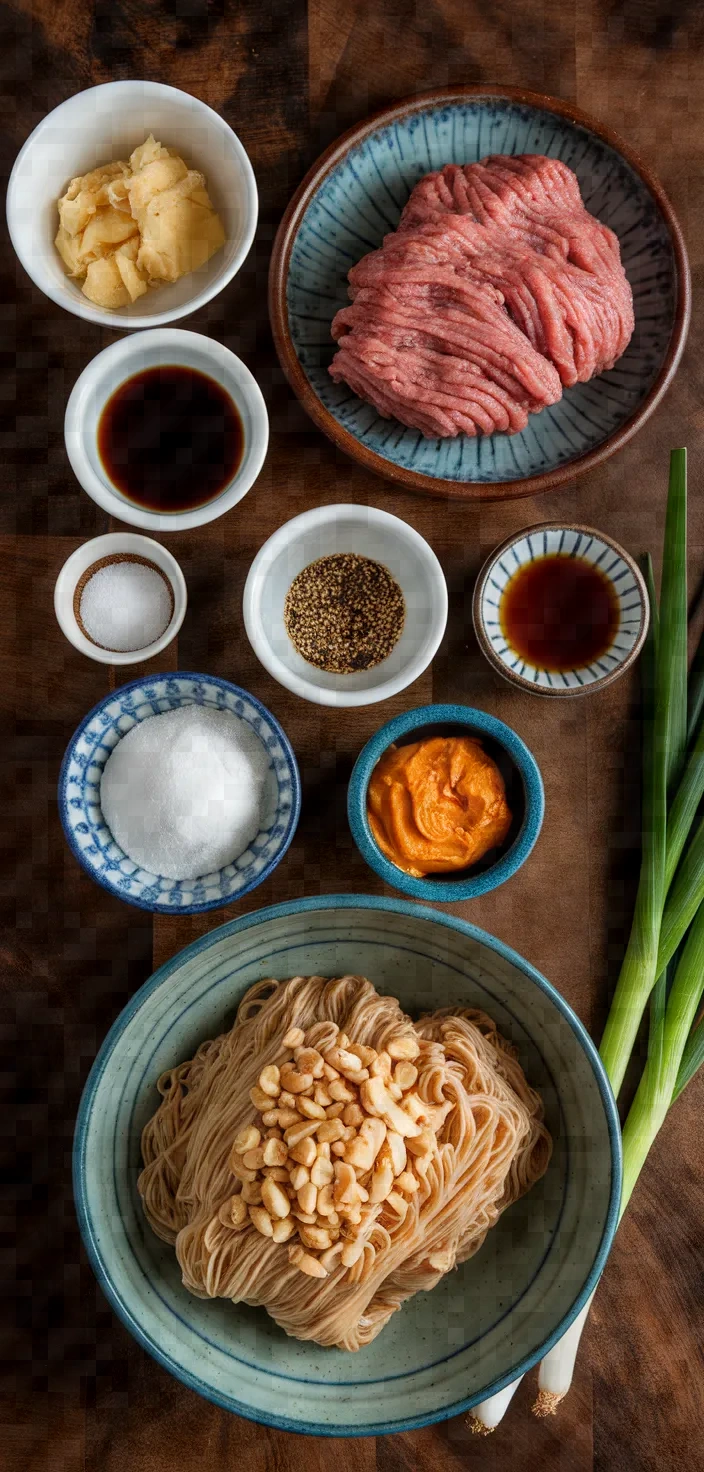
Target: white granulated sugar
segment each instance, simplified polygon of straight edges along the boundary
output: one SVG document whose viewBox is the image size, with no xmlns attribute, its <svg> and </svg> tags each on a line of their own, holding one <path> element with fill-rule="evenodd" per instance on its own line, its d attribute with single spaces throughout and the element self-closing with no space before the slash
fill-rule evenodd
<svg viewBox="0 0 704 1472">
<path fill-rule="evenodd" d="M 88 579 L 80 597 L 80 616 L 87 635 L 101 647 L 117 652 L 127 652 L 146 648 L 164 633 L 172 617 L 172 602 L 169 588 L 164 578 L 156 568 L 132 561 L 122 561 L 108 564 L 99 569 Z"/>
<path fill-rule="evenodd" d="M 248 724 L 233 713 L 206 706 L 188 705 L 141 721 L 116 745 L 104 768 L 101 784 L 101 802 L 104 818 L 117 843 L 133 861 L 154 874 L 174 879 L 194 879 L 225 867 L 242 854 L 259 832 L 264 789 L 270 758 L 260 739 Z"/>
</svg>

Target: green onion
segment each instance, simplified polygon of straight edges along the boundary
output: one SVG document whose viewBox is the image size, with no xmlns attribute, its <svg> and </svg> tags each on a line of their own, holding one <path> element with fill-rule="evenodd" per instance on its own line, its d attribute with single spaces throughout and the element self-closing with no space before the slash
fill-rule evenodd
<svg viewBox="0 0 704 1472">
<path fill-rule="evenodd" d="M 671 1105 L 704 1062 L 704 1017 L 692 1028 L 692 1023 L 702 1000 L 704 981 L 704 909 L 702 905 L 676 970 L 668 999 L 666 972 L 660 975 L 652 992 L 647 1062 L 623 1131 L 624 1181 L 619 1213 L 620 1221 L 647 1155 Z M 592 1303 L 593 1293 L 569 1328 L 540 1363 L 537 1398 L 532 1409 L 538 1417 L 554 1414 L 571 1385 L 579 1343 Z"/>
<path fill-rule="evenodd" d="M 682 861 L 668 897 L 662 919 L 658 952 L 658 973 L 663 970 L 673 956 L 704 899 L 704 818 L 702 818 Z"/>
<path fill-rule="evenodd" d="M 704 1017 L 701 1017 L 692 1029 L 683 1053 L 673 1094 L 673 1102 L 676 1100 L 704 1062 Z"/>
<path fill-rule="evenodd" d="M 698 1017 L 704 998 L 704 817 L 687 848 L 687 842 L 704 789 L 704 637 L 696 658 L 689 693 L 689 725 L 687 717 L 686 451 L 672 451 L 664 547 L 661 603 L 659 612 L 649 557 L 645 567 L 651 618 L 642 664 L 644 703 L 642 861 L 632 930 L 602 1041 L 600 1052 L 615 1093 L 619 1092 L 647 1001 L 651 999 L 647 1059 L 623 1129 L 624 1182 L 619 1217 L 623 1214 L 648 1153 L 671 1105 L 704 1063 L 704 1013 Z M 591 1304 L 591 1297 L 563 1336 L 541 1361 L 538 1397 L 533 1410 L 539 1415 L 552 1415 L 569 1388 L 580 1338 Z M 490 1430 L 499 1422 L 521 1377 L 503 1392 L 474 1410 L 475 1429 Z"/>
<path fill-rule="evenodd" d="M 643 664 L 646 702 L 649 708 L 645 718 L 646 736 L 643 769 L 642 861 L 633 925 L 600 1049 L 615 1095 L 620 1090 L 646 1003 L 658 974 L 658 947 L 664 902 L 667 843 L 667 791 L 673 775 L 680 769 L 686 742 L 687 607 L 686 602 L 686 450 L 672 451 L 663 561 L 662 596 L 658 622 L 651 574 L 649 592 L 651 623 Z"/>
<path fill-rule="evenodd" d="M 695 743 L 692 749 L 668 816 L 667 827 L 667 846 L 665 870 L 665 888 L 669 889 L 698 808 L 704 793 L 704 720 L 698 730 Z"/>
<path fill-rule="evenodd" d="M 650 1012 L 647 1060 L 623 1130 L 624 1180 L 619 1219 L 626 1207 L 648 1153 L 670 1107 L 704 1062 L 704 1014 L 697 1016 L 704 999 L 704 818 L 684 851 L 704 787 L 704 638 L 697 654 L 689 690 L 689 725 L 687 721 L 686 649 L 687 631 L 686 580 L 686 454 L 672 451 L 659 623 L 650 562 L 645 568 L 652 618 L 642 666 L 645 701 L 642 864 L 632 931 L 601 1046 L 601 1055 L 616 1095 L 619 1091 L 649 996 Z M 566 1332 L 541 1361 L 536 1415 L 552 1415 L 570 1387 L 579 1340 L 591 1306 L 591 1298 Z M 668 815 L 667 799 L 685 763 L 685 751 L 696 738 Z M 673 960 L 686 934 L 686 942 L 678 960 Z M 675 970 L 669 987 L 669 970 Z"/>
<path fill-rule="evenodd" d="M 688 686 L 688 723 L 687 744 L 690 745 L 698 729 L 704 710 L 704 634 L 702 634 L 690 670 Z"/>
<path fill-rule="evenodd" d="M 642 862 L 633 925 L 601 1045 L 601 1055 L 616 1096 L 619 1092 L 647 1001 L 659 973 L 658 954 L 661 923 L 666 892 L 665 881 L 667 845 L 667 790 L 682 764 L 686 746 L 687 615 L 686 572 L 686 449 L 672 451 L 666 520 L 659 625 L 653 616 L 657 601 L 650 590 L 651 626 L 644 666 L 645 679 L 653 678 L 653 712 L 650 721 L 646 715 L 646 732 L 651 725 L 644 754 Z"/>
<path fill-rule="evenodd" d="M 667 1004 L 668 990 L 668 971 L 664 970 L 656 982 L 650 997 L 650 1012 L 647 1056 L 654 1068 L 661 1068 L 664 1054 L 664 1024 Z M 623 1211 L 625 1205 L 622 1199 L 620 1215 Z"/>
<path fill-rule="evenodd" d="M 623 1130 L 623 1154 L 624 1170 L 621 1215 L 625 1209 L 645 1159 L 671 1105 L 687 1043 L 701 1001 L 704 984 L 704 905 L 699 910 L 678 964 L 669 997 L 664 1006 L 660 980 L 654 992 L 659 995 L 655 1009 L 656 1019 L 651 1031 L 651 1045 L 643 1073 Z"/>
</svg>

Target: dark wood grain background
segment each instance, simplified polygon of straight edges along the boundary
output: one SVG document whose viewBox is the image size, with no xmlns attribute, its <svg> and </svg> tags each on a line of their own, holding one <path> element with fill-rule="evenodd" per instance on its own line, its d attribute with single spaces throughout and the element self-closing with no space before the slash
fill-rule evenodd
<svg viewBox="0 0 704 1472">
<path fill-rule="evenodd" d="M 53 617 L 52 586 L 63 561 L 81 540 L 110 529 L 107 519 L 74 482 L 63 447 L 63 407 L 79 371 L 114 336 L 66 314 L 43 298 L 16 264 L 2 224 L 0 615 L 2 1023 L 18 1097 L 1 1114 L 7 1161 L 2 1260 L 8 1272 L 5 1387 L 0 1418 L 0 1466 L 14 1472 L 202 1472 L 231 1467 L 253 1472 L 460 1472 L 633 1472 L 702 1469 L 704 1405 L 701 1192 L 704 1078 L 695 1082 L 664 1127 L 619 1234 L 586 1331 L 572 1394 L 555 1420 L 539 1423 L 529 1414 L 535 1377 L 527 1377 L 499 1431 L 478 1441 L 460 1419 L 413 1434 L 363 1441 L 317 1441 L 268 1431 L 211 1406 L 173 1380 L 133 1342 L 101 1297 L 79 1243 L 70 1187 L 71 1134 L 82 1086 L 100 1041 L 127 998 L 158 964 L 203 930 L 268 902 L 331 891 L 380 891 L 352 845 L 345 818 L 345 784 L 360 744 L 395 711 L 436 698 L 478 703 L 509 721 L 531 745 L 545 775 L 548 815 L 538 847 L 524 870 L 500 891 L 456 910 L 510 942 L 546 973 L 598 1035 L 630 920 L 638 837 L 638 719 L 635 681 L 557 708 L 511 690 L 482 661 L 471 634 L 468 594 L 482 557 L 505 535 L 532 521 L 565 515 L 606 529 L 635 553 L 661 547 L 669 447 L 686 442 L 690 450 L 692 587 L 704 571 L 704 344 L 700 290 L 704 265 L 704 7 L 693 0 L 381 0 L 19 0 L 0 7 L 1 166 L 6 176 L 24 139 L 44 114 L 80 88 L 111 79 L 142 76 L 179 85 L 219 110 L 245 142 L 259 182 L 262 212 L 254 250 L 235 282 L 186 325 L 220 338 L 245 359 L 262 384 L 272 420 L 271 449 L 259 483 L 235 512 L 205 528 L 164 539 L 183 565 L 191 597 L 188 617 L 163 666 L 211 672 L 248 686 L 276 713 L 293 741 L 305 786 L 302 819 L 294 844 L 276 874 L 240 906 L 207 917 L 156 920 L 111 899 L 82 873 L 63 845 L 54 798 L 59 761 L 74 727 L 107 687 L 112 672 L 81 657 L 63 640 Z M 693 268 L 694 318 L 687 354 L 673 388 L 641 434 L 608 464 L 550 497 L 498 507 L 449 505 L 400 493 L 343 459 L 310 425 L 282 380 L 273 352 L 266 317 L 266 272 L 273 235 L 290 193 L 322 147 L 369 110 L 433 84 L 485 81 L 518 84 L 571 99 L 621 131 L 659 173 L 684 225 Z M 283 520 L 313 505 L 342 499 L 379 505 L 404 517 L 432 541 L 452 589 L 450 629 L 432 670 L 394 702 L 341 716 L 290 697 L 260 669 L 242 633 L 240 599 L 246 570 L 260 544 Z"/>
</svg>

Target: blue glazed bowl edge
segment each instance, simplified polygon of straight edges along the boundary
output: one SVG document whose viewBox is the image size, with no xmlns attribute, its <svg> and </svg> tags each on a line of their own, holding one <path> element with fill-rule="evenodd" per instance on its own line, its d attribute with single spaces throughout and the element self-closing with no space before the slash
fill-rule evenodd
<svg viewBox="0 0 704 1472">
<path fill-rule="evenodd" d="M 327 1437 L 384 1435 L 417 1429 L 452 1418 L 495 1394 L 532 1368 L 558 1342 L 595 1291 L 607 1260 L 618 1224 L 622 1182 L 622 1146 L 618 1108 L 603 1064 L 589 1033 L 561 993 L 533 965 L 505 943 L 470 922 L 405 900 L 358 894 L 314 896 L 272 905 L 224 924 L 192 942 L 162 966 L 136 992 L 111 1027 L 92 1066 L 82 1094 L 75 1128 L 72 1155 L 73 1192 L 81 1237 L 98 1282 L 113 1310 L 145 1350 L 172 1375 L 204 1398 L 255 1423 L 301 1434 Z M 86 1199 L 84 1160 L 92 1101 L 117 1038 L 148 997 L 183 964 L 184 959 L 206 950 L 225 937 L 277 918 L 336 908 L 343 909 L 365 908 L 426 918 L 429 914 L 437 922 L 485 945 L 523 972 L 551 1000 L 571 1028 L 591 1065 L 605 1112 L 611 1155 L 611 1180 L 608 1209 L 599 1248 L 585 1283 L 567 1314 L 545 1342 L 507 1373 L 476 1394 L 436 1412 L 391 1423 L 375 1423 L 367 1426 L 293 1422 L 284 1416 L 253 1415 L 252 1409 L 227 1396 L 221 1396 L 186 1372 L 137 1324 L 106 1276 L 92 1231 Z"/>
<path fill-rule="evenodd" d="M 389 885 L 414 898 L 439 903 L 449 903 L 476 898 L 500 886 L 517 873 L 531 853 L 541 831 L 545 806 L 543 781 L 538 764 L 526 744 L 505 722 L 473 707 L 450 704 L 432 704 L 400 715 L 382 726 L 368 741 L 355 762 L 348 786 L 347 809 L 350 827 L 356 846 L 369 866 Z M 383 753 L 394 741 L 422 727 L 440 723 L 457 724 L 490 736 L 505 749 L 518 771 L 524 786 L 525 811 L 522 825 L 510 849 L 485 871 L 475 876 L 446 882 L 439 879 L 416 878 L 406 874 L 382 854 L 375 841 L 368 821 L 366 795 L 372 772 Z"/>
</svg>

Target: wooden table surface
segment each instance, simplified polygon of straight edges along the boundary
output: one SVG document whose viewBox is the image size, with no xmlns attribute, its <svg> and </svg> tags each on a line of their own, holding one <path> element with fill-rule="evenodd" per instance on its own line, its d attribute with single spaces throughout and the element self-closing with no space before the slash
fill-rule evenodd
<svg viewBox="0 0 704 1472">
<path fill-rule="evenodd" d="M 372 1440 L 316 1441 L 248 1424 L 197 1398 L 146 1356 L 108 1309 L 80 1247 L 70 1188 L 71 1135 L 83 1081 L 108 1026 L 151 969 L 206 929 L 269 902 L 334 891 L 382 892 L 352 845 L 345 817 L 345 787 L 355 754 L 374 729 L 397 711 L 434 699 L 476 703 L 509 721 L 532 747 L 546 777 L 547 815 L 539 846 L 519 876 L 493 895 L 455 909 L 516 947 L 552 980 L 598 1036 L 630 921 L 639 838 L 637 683 L 625 679 L 599 696 L 553 706 L 511 690 L 483 662 L 472 637 L 468 594 L 482 557 L 505 535 L 535 520 L 566 516 L 604 528 L 636 553 L 661 546 L 669 448 L 686 442 L 690 450 L 692 587 L 703 571 L 704 339 L 696 291 L 704 270 L 704 25 L 696 0 L 417 0 L 183 0 L 15 0 L 0 11 L 4 173 L 39 118 L 77 90 L 112 78 L 143 77 L 175 84 L 208 102 L 232 124 L 250 153 L 260 188 L 261 214 L 255 247 L 235 282 L 185 325 L 219 338 L 245 359 L 263 387 L 271 418 L 271 446 L 264 472 L 244 503 L 219 522 L 164 539 L 183 565 L 191 598 L 187 620 L 162 665 L 223 675 L 254 691 L 281 720 L 296 749 L 304 785 L 303 813 L 295 841 L 276 874 L 238 906 L 206 917 L 152 920 L 96 888 L 66 851 L 57 815 L 55 785 L 63 748 L 86 710 L 105 693 L 113 672 L 74 653 L 54 623 L 51 589 L 62 562 L 82 540 L 110 529 L 107 518 L 79 488 L 68 466 L 62 435 L 63 407 L 79 371 L 113 336 L 54 307 L 28 282 L 3 233 L 2 486 L 0 517 L 0 652 L 3 1026 L 18 1084 L 16 1123 L 5 1127 L 17 1231 L 4 1238 L 12 1304 L 0 1436 L 0 1459 L 9 1472 L 192 1472 L 238 1466 L 250 1472 L 418 1472 L 470 1468 L 528 1472 L 702 1468 L 704 1377 L 702 1372 L 701 1135 L 704 1078 L 694 1083 L 663 1129 L 621 1228 L 582 1345 L 573 1390 L 557 1418 L 539 1423 L 529 1414 L 535 1379 L 528 1376 L 498 1432 L 476 1440 L 461 1418 L 416 1433 Z M 290 194 L 323 146 L 372 109 L 434 84 L 485 81 L 517 84 L 569 98 L 621 131 L 658 173 L 682 219 L 693 268 L 696 309 L 686 357 L 667 399 L 634 441 L 604 466 L 547 498 L 479 508 L 416 498 L 360 471 L 313 429 L 281 378 L 266 321 L 266 273 L 273 235 Z M 252 556 L 275 527 L 308 507 L 343 499 L 377 505 L 402 516 L 431 541 L 452 589 L 449 633 L 431 672 L 384 706 L 342 714 L 314 708 L 283 691 L 258 665 L 242 632 L 241 591 Z"/>
</svg>

